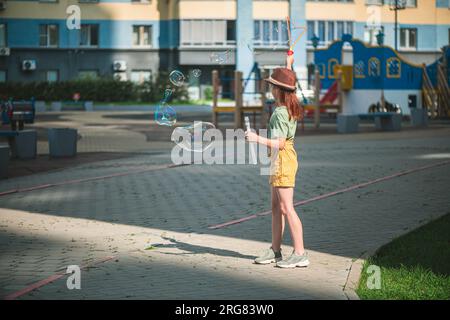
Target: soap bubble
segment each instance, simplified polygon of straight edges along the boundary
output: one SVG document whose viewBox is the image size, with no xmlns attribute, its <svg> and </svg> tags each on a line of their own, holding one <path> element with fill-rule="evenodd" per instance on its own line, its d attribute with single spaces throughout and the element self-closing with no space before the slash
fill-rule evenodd
<svg viewBox="0 0 450 320">
<path fill-rule="evenodd" d="M 165 90 L 163 100 L 163 102 L 165 102 L 169 100 L 172 95 L 174 91 L 174 89 L 168 88 L 166 89 Z"/>
<path fill-rule="evenodd" d="M 213 141 L 205 140 L 204 134 L 207 130 L 211 129 L 215 129 L 214 124 L 207 122 L 198 121 L 194 121 L 194 124 L 182 127 L 176 127 L 172 133 L 171 140 L 175 143 L 180 147 L 187 151 L 199 152 L 203 152 L 209 148 L 212 145 Z"/>
<path fill-rule="evenodd" d="M 169 78 L 170 82 L 174 85 L 179 87 L 182 86 L 185 80 L 185 76 L 184 75 L 181 71 L 175 70 L 170 73 Z"/>
<path fill-rule="evenodd" d="M 223 64 L 229 60 L 230 51 L 228 49 L 227 51 L 215 53 L 212 53 L 210 56 L 211 61 L 215 62 L 219 64 Z"/>
<path fill-rule="evenodd" d="M 199 69 L 195 69 L 193 70 L 192 71 L 192 75 L 197 78 L 201 76 L 201 70 Z"/>
<path fill-rule="evenodd" d="M 155 120 L 159 125 L 172 126 L 176 123 L 176 113 L 174 109 L 165 102 L 163 101 L 157 108 L 154 115 Z"/>
<path fill-rule="evenodd" d="M 247 47 L 251 53 L 253 53 L 255 56 L 258 55 L 262 54 L 262 51 L 257 52 L 259 51 L 257 51 L 253 48 L 252 48 L 250 44 L 247 44 Z"/>
</svg>

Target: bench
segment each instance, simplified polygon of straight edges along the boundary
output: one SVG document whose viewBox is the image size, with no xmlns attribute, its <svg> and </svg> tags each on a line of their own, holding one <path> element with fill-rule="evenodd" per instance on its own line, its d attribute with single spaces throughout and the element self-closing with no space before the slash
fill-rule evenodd
<svg viewBox="0 0 450 320">
<path fill-rule="evenodd" d="M 338 114 L 337 119 L 337 131 L 340 133 L 353 133 L 359 131 L 359 120 L 372 120 L 375 122 L 375 126 L 377 130 L 386 131 L 396 131 L 401 130 L 402 115 L 398 113 L 392 112 L 375 112 L 373 113 L 363 113 L 354 115 L 348 114 Z"/>
<path fill-rule="evenodd" d="M 26 100 L 18 101 L 12 101 L 12 100 L 2 103 L 2 118 L 3 124 L 11 124 L 11 128 L 13 131 L 18 129 L 22 131 L 24 127 L 24 123 L 34 123 L 35 115 L 35 102 L 33 98 L 31 101 L 24 101 Z"/>
<path fill-rule="evenodd" d="M 64 109 L 64 110 L 71 111 L 79 111 L 83 110 L 88 111 L 93 111 L 93 101 L 55 101 L 51 103 L 51 107 L 52 111 L 60 111 Z"/>
<path fill-rule="evenodd" d="M 28 130 L 12 131 L 0 130 L 0 137 L 4 137 L 7 138 L 12 157 L 14 158 L 25 159 L 36 158 L 37 148 L 37 134 L 36 130 Z"/>
<path fill-rule="evenodd" d="M 384 131 L 397 131 L 401 130 L 402 115 L 398 113 L 394 112 L 375 112 L 371 113 L 358 114 L 359 119 L 364 120 L 374 120 L 376 129 Z"/>
</svg>

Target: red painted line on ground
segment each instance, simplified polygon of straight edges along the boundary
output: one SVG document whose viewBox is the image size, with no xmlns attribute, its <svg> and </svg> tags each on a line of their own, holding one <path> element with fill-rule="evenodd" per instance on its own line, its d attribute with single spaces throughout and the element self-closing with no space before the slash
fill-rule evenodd
<svg viewBox="0 0 450 320">
<path fill-rule="evenodd" d="M 448 164 L 450 164 L 450 160 L 440 162 L 411 169 L 403 171 L 387 176 L 379 178 L 362 183 L 358 184 L 328 193 L 321 195 L 308 199 L 296 202 L 294 202 L 294 207 L 306 204 L 311 202 L 316 201 L 336 195 L 346 192 L 350 191 L 383 181 L 387 180 L 404 175 Z M 208 229 L 217 229 L 236 224 L 262 216 L 271 214 L 271 210 L 258 213 L 245 217 L 227 222 L 215 225 L 209 226 Z"/>
<path fill-rule="evenodd" d="M 13 300 L 19 298 L 19 297 L 29 293 L 32 291 L 42 287 L 59 279 L 69 274 L 64 273 L 66 272 L 64 271 L 60 271 L 62 272 L 57 273 L 37 282 L 30 285 L 16 292 L 10 294 L 5 297 L 4 300 Z M 115 256 L 108 256 L 106 257 L 80 267 L 80 269 L 85 269 L 104 262 L 111 260 L 115 258 Z"/>
<path fill-rule="evenodd" d="M 0 197 L 3 196 L 15 193 L 27 192 L 59 186 L 79 183 L 111 178 L 123 176 L 151 171 L 163 169 L 173 168 L 174 167 L 185 166 L 186 164 L 177 165 L 173 164 L 167 164 L 151 168 L 117 173 L 113 174 L 94 177 L 79 179 L 69 180 L 55 183 L 39 185 L 23 188 L 14 189 L 2 192 L 0 192 Z"/>
</svg>

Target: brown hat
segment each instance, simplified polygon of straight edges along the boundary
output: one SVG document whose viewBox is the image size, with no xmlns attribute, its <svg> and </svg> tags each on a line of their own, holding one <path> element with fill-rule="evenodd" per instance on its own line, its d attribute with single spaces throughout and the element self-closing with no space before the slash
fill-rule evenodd
<svg viewBox="0 0 450 320">
<path fill-rule="evenodd" d="M 296 76 L 295 72 L 289 69 L 285 68 L 276 68 L 273 72 L 269 78 L 265 79 L 264 80 L 272 84 L 280 87 L 287 90 L 294 91 L 296 90 Z"/>
</svg>

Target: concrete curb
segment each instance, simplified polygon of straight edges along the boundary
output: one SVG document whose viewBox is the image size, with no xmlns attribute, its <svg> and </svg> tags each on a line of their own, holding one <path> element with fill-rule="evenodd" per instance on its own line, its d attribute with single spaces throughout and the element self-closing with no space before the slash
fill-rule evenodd
<svg viewBox="0 0 450 320">
<path fill-rule="evenodd" d="M 366 259 L 359 258 L 358 259 L 352 262 L 345 285 L 343 290 L 348 300 L 360 300 L 360 299 L 356 292 L 363 267 L 365 260 Z"/>
<path fill-rule="evenodd" d="M 357 295 L 356 291 L 358 287 L 362 272 L 364 264 L 367 259 L 375 254 L 377 250 L 370 250 L 363 253 L 360 257 L 353 261 L 350 267 L 347 279 L 343 290 L 345 295 L 347 296 L 348 300 L 361 300 L 359 296 Z"/>
</svg>

